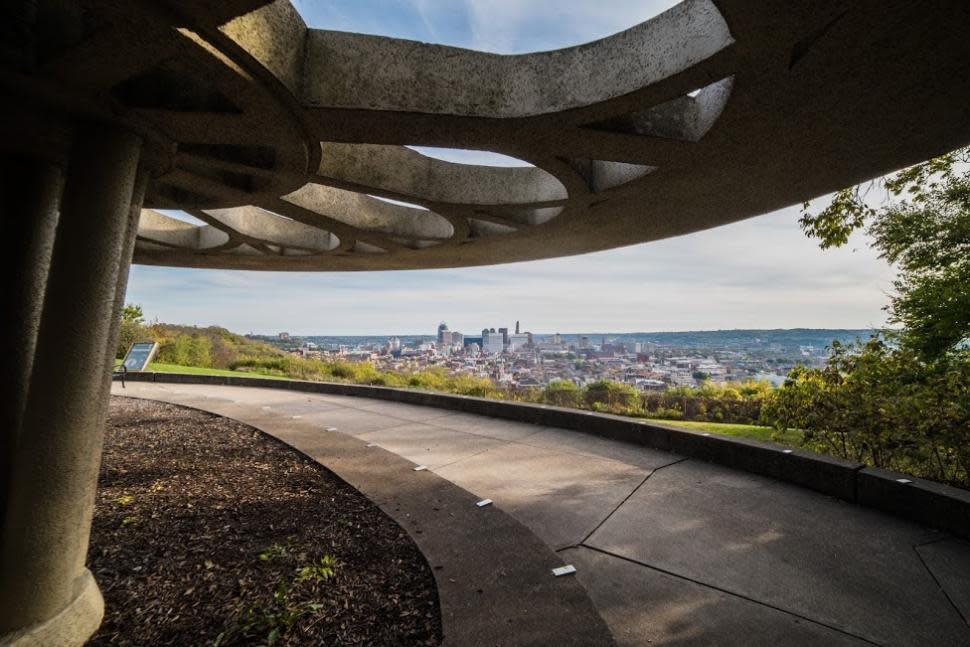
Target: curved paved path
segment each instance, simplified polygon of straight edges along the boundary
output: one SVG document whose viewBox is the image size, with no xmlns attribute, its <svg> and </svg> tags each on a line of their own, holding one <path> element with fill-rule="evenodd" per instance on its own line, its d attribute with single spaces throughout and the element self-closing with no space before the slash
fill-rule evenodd
<svg viewBox="0 0 970 647">
<path fill-rule="evenodd" d="M 569 431 L 380 400 L 247 387 L 130 383 L 125 390 L 115 383 L 112 393 L 185 404 L 243 420 L 262 417 L 295 420 L 373 443 L 429 469 L 511 514 L 578 569 L 577 575 L 620 645 L 851 645 L 970 646 L 970 544 L 946 534 L 773 480 L 669 454 Z"/>
</svg>

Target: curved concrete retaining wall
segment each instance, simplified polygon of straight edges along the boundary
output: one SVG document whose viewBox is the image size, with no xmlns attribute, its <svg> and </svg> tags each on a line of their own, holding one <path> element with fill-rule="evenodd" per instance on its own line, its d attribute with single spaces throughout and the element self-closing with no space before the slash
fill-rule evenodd
<svg viewBox="0 0 970 647">
<path fill-rule="evenodd" d="M 246 386 L 372 398 L 431 407 L 568 429 L 670 452 L 766 476 L 815 490 L 824 494 L 877 509 L 970 539 L 970 492 L 841 459 L 749 440 L 703 433 L 646 422 L 633 418 L 537 404 L 513 402 L 422 391 L 349 384 L 283 380 L 267 378 L 156 373 L 130 373 L 127 380 L 172 383 Z"/>
</svg>

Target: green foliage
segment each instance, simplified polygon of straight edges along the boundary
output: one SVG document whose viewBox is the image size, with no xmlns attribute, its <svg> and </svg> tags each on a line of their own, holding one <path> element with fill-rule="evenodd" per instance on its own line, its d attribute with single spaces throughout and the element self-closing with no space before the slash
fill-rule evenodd
<svg viewBox="0 0 970 647">
<path fill-rule="evenodd" d="M 874 339 L 859 347 L 834 346 L 827 369 L 795 369 L 779 392 L 764 408 L 763 417 L 780 429 L 801 429 L 808 446 L 873 465 L 965 486 L 970 485 L 970 416 L 970 361 L 967 349 L 970 331 L 970 148 L 964 148 L 899 172 L 876 183 L 886 190 L 891 198 L 878 209 L 867 204 L 859 187 L 841 190 L 827 208 L 816 214 L 804 213 L 801 224 L 808 235 L 819 239 L 823 248 L 845 245 L 852 232 L 865 227 L 881 257 L 895 265 L 898 273 L 888 310 L 891 323 L 901 326 L 898 333 Z"/>
<path fill-rule="evenodd" d="M 261 645 L 271 646 L 277 644 L 278 640 L 294 627 L 303 616 L 320 608 L 318 604 L 294 601 L 285 582 L 280 582 L 270 602 L 263 604 L 253 604 L 246 609 L 242 623 L 239 629 L 240 638 L 245 639 L 247 644 L 252 644 L 249 639 L 262 639 Z M 216 645 L 226 644 L 223 633 L 216 640 Z"/>
<path fill-rule="evenodd" d="M 817 214 L 808 213 L 807 203 L 800 223 L 809 236 L 819 239 L 822 249 L 846 244 L 852 232 L 866 227 L 880 256 L 896 266 L 899 275 L 894 283 L 895 292 L 887 309 L 892 323 L 902 326 L 900 342 L 930 360 L 959 349 L 970 337 L 970 169 L 970 148 L 965 148 L 904 170 L 877 183 L 888 191 L 891 200 L 878 208 L 868 205 L 864 191 L 858 187 L 839 190 L 830 205 Z"/>
<path fill-rule="evenodd" d="M 649 413 L 658 419 L 669 420 L 680 420 L 684 418 L 684 414 L 681 409 L 673 408 L 666 408 L 661 406 Z"/>
<path fill-rule="evenodd" d="M 704 382 L 698 387 L 675 387 L 661 393 L 649 393 L 642 396 L 644 415 L 655 418 L 674 420 L 687 420 L 705 422 L 720 422 L 751 425 L 758 422 L 761 416 L 761 406 L 774 390 L 768 382 L 748 380 L 740 383 L 717 384 L 710 382 Z"/>
<path fill-rule="evenodd" d="M 829 364 L 820 370 L 798 367 L 792 371 L 783 387 L 763 406 L 763 420 L 781 431 L 800 430 L 806 447 L 872 465 L 966 487 L 970 483 L 970 351 L 956 352 L 928 361 L 911 348 L 880 337 L 875 337 L 858 347 L 834 344 Z"/>
<path fill-rule="evenodd" d="M 298 569 L 296 579 L 293 581 L 297 584 L 309 581 L 320 582 L 326 582 L 334 578 L 336 574 L 336 570 L 339 565 L 338 559 L 330 555 L 325 555 L 308 566 L 304 566 Z"/>
<path fill-rule="evenodd" d="M 118 359 L 124 358 L 133 343 L 140 341 L 147 341 L 152 339 L 150 332 L 146 326 L 138 322 L 123 319 L 120 323 L 115 358 Z"/>
<path fill-rule="evenodd" d="M 127 304 L 122 308 L 121 319 L 124 322 L 139 324 L 143 324 L 144 314 L 141 306 L 137 304 Z"/>
<path fill-rule="evenodd" d="M 211 354 L 212 343 L 208 337 L 199 334 L 193 335 L 179 334 L 174 337 L 170 337 L 162 340 L 156 357 L 158 362 L 186 366 L 207 367 L 211 365 Z"/>
<path fill-rule="evenodd" d="M 272 561 L 286 557 L 289 555 L 289 551 L 286 546 L 279 544 L 273 544 L 267 548 L 258 555 L 258 559 L 265 562 Z"/>
<path fill-rule="evenodd" d="M 211 363 L 211 359 L 210 355 L 211 349 L 211 342 L 207 337 L 199 335 L 191 337 L 188 344 L 189 361 L 190 365 L 201 367 L 209 367 Z"/>
<path fill-rule="evenodd" d="M 563 380 L 554 380 L 548 384 L 542 393 L 542 401 L 552 405 L 565 407 L 580 408 L 584 401 L 583 393 L 579 387 L 571 381 Z"/>
<path fill-rule="evenodd" d="M 803 203 L 803 217 L 799 220 L 803 230 L 810 238 L 817 238 L 822 249 L 845 246 L 854 232 L 864 227 L 867 220 L 877 216 L 877 211 L 865 202 L 866 194 L 860 187 L 849 187 L 836 192 L 829 206 L 817 214 L 807 213 L 811 203 Z"/>
<path fill-rule="evenodd" d="M 140 341 L 146 341 L 154 339 L 151 332 L 144 322 L 144 315 L 141 306 L 136 304 L 127 304 L 122 308 L 115 358 L 120 359 L 124 357 L 133 343 Z"/>
<path fill-rule="evenodd" d="M 267 344 L 236 335 L 223 328 L 217 327 L 203 328 L 165 324 L 155 324 L 144 329 L 140 339 L 152 339 L 160 344 L 159 353 L 156 360 L 160 363 L 184 366 L 209 367 L 222 369 L 227 368 L 245 358 L 257 358 L 261 360 L 277 359 L 285 356 L 283 352 Z"/>
<path fill-rule="evenodd" d="M 620 413 L 629 412 L 639 407 L 639 394 L 632 386 L 608 380 L 599 380 L 588 385 L 585 390 L 584 397 L 586 404 L 595 410 L 600 410 Z"/>
<path fill-rule="evenodd" d="M 289 582 L 285 579 L 279 579 L 271 598 L 257 600 L 240 606 L 241 612 L 215 640 L 214 647 L 233 645 L 259 645 L 270 646 L 285 638 L 301 619 L 321 609 L 323 605 L 313 601 L 316 585 L 328 582 L 334 578 L 340 563 L 333 555 L 324 555 L 310 563 L 296 568 L 295 575 Z M 268 569 L 279 568 L 294 560 L 305 559 L 305 555 L 293 553 L 287 545 L 273 544 L 257 555 L 259 561 L 266 563 Z M 241 587 L 245 593 L 245 585 L 240 581 Z"/>
<path fill-rule="evenodd" d="M 802 436 L 800 432 L 792 431 L 781 433 L 769 426 L 757 425 L 732 424 L 713 422 L 668 420 L 664 419 L 652 419 L 651 422 L 655 422 L 669 426 L 688 429 L 697 431 L 750 439 L 766 442 L 774 442 L 791 446 L 797 446 L 801 444 Z"/>
</svg>

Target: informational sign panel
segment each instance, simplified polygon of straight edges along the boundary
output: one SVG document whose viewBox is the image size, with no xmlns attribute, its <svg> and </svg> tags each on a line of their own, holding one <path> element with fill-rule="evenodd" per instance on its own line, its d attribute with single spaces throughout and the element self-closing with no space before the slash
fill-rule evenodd
<svg viewBox="0 0 970 647">
<path fill-rule="evenodd" d="M 135 342 L 130 348 L 124 360 L 123 364 L 126 369 L 131 372 L 144 371 L 152 360 L 158 348 L 158 344 L 154 342 Z"/>
</svg>

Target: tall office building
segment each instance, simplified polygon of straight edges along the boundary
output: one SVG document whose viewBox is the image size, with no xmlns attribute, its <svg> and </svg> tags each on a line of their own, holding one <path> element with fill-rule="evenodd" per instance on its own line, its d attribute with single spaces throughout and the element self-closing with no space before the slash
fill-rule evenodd
<svg viewBox="0 0 970 647">
<path fill-rule="evenodd" d="M 484 353 L 491 355 L 500 354 L 504 351 L 505 347 L 502 336 L 493 333 L 485 340 L 483 340 L 483 345 L 482 349 Z"/>
<path fill-rule="evenodd" d="M 516 333 L 509 336 L 508 350 L 510 351 L 523 350 L 530 342 L 529 335 Z"/>
</svg>

